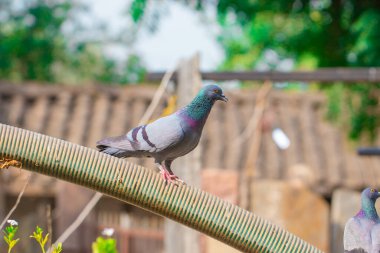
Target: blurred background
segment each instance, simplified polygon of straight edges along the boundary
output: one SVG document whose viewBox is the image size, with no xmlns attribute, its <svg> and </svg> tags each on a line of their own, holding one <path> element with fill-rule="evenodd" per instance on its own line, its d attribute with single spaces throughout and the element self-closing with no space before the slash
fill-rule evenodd
<svg viewBox="0 0 380 253">
<path fill-rule="evenodd" d="M 296 234 L 326 252 L 342 252 L 342 233 L 346 220 L 359 210 L 359 192 L 366 186 L 380 186 L 380 156 L 357 156 L 357 147 L 380 147 L 380 28 L 380 3 L 373 1 L 294 0 L 290 1 L 232 0 L 207 1 L 137 0 L 122 1 L 88 0 L 0 0 L 0 122 L 50 135 L 93 148 L 99 138 L 124 134 L 143 119 L 148 121 L 173 112 L 191 99 L 202 84 L 219 83 L 229 98 L 229 103 L 216 103 L 205 127 L 199 147 L 185 159 L 177 159 L 174 169 L 187 183 L 201 188 L 264 217 Z M 104 228 L 114 227 L 119 252 L 183 252 L 208 253 L 237 251 L 210 238 L 153 214 L 103 196 L 78 228 L 63 244 L 64 252 L 91 252 L 91 244 Z M 38 225 L 51 232 L 54 242 L 77 217 L 94 196 L 94 192 L 62 181 L 32 174 L 21 202 L 12 217 L 20 223 L 19 237 L 26 238 Z M 0 220 L 9 212 L 30 174 L 17 168 L 0 172 Z M 24 238 L 17 247 L 19 252 L 36 252 L 36 245 Z M 127 159 L 153 169 L 153 161 L 144 159 Z M 145 114 L 154 96 L 158 99 L 151 114 Z M 156 92 L 159 86 L 164 90 L 163 94 Z"/>
</svg>

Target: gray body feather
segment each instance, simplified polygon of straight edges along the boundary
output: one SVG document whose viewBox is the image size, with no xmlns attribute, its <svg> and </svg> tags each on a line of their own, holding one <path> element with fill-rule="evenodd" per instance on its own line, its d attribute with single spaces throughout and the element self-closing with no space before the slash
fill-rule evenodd
<svg viewBox="0 0 380 253">
<path fill-rule="evenodd" d="M 188 126 L 185 121 L 181 120 L 179 114 L 177 113 L 161 118 L 147 125 L 137 127 L 131 130 L 125 135 L 106 138 L 97 142 L 97 148 L 103 152 L 118 157 L 145 157 L 143 156 L 153 157 L 157 163 L 167 160 L 173 160 L 190 152 L 198 145 L 201 134 L 202 128 L 192 129 Z"/>
<path fill-rule="evenodd" d="M 366 218 L 360 219 L 353 217 L 346 224 L 344 234 L 344 246 L 345 252 L 353 252 L 376 253 L 380 253 L 380 224 Z"/>
</svg>

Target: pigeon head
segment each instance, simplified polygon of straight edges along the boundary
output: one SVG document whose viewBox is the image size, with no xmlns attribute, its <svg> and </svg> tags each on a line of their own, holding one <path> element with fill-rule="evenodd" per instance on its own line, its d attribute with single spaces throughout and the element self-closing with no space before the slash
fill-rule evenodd
<svg viewBox="0 0 380 253">
<path fill-rule="evenodd" d="M 375 202 L 380 196 L 380 192 L 377 190 L 373 188 L 365 188 L 367 189 L 363 190 L 362 194 L 362 198 L 363 198 L 373 201 L 375 204 Z"/>
<path fill-rule="evenodd" d="M 367 188 L 362 191 L 361 198 L 361 203 L 362 207 L 357 216 L 361 217 L 365 217 L 370 219 L 377 220 L 379 219 L 375 206 L 376 199 L 380 197 L 380 194 L 378 190 L 371 188 Z"/>
<path fill-rule="evenodd" d="M 204 87 L 200 90 L 199 95 L 207 97 L 209 99 L 214 102 L 214 101 L 219 100 L 226 102 L 228 101 L 227 97 L 224 95 L 222 90 L 219 86 L 214 84 L 215 85 L 208 85 Z"/>
<path fill-rule="evenodd" d="M 222 89 L 217 85 L 207 85 L 202 88 L 191 102 L 179 112 L 187 123 L 193 128 L 197 128 L 201 127 L 202 128 L 216 100 L 220 100 L 226 102 L 228 100 L 223 93 Z"/>
</svg>

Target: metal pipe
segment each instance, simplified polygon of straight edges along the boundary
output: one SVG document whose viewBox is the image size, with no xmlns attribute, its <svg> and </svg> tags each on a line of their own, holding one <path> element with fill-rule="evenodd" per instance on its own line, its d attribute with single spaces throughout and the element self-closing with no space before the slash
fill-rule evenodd
<svg viewBox="0 0 380 253">
<path fill-rule="evenodd" d="M 217 197 L 190 186 L 182 185 L 176 186 L 172 184 L 166 185 L 159 175 L 148 169 L 128 162 L 124 160 L 109 156 L 94 150 L 58 139 L 22 129 L 0 124 L 0 158 L 14 159 L 22 163 L 24 169 L 54 177 L 96 190 L 115 198 L 176 221 L 221 241 L 244 252 L 261 253 L 279 252 L 294 253 L 298 252 L 306 253 L 310 252 L 321 253 L 321 251 L 283 229 L 276 226 L 253 214 Z"/>
<path fill-rule="evenodd" d="M 206 72 L 200 72 L 202 80 L 227 81 L 231 80 L 250 81 L 261 81 L 284 82 L 294 81 L 299 82 L 316 82 L 329 84 L 332 82 L 344 82 L 344 84 L 348 84 L 360 82 L 369 83 L 378 83 L 380 80 L 380 68 L 370 67 L 372 68 L 322 68 L 311 71 L 294 71 L 290 72 L 274 71 L 240 71 Z M 152 72 L 146 74 L 146 80 L 153 81 L 161 80 L 163 77 L 165 72 Z M 171 79 L 176 81 L 177 75 L 175 72 Z"/>
<path fill-rule="evenodd" d="M 379 156 L 380 154 L 380 148 L 378 147 L 359 147 L 357 150 L 357 154 L 363 156 L 373 156 L 371 155 Z"/>
</svg>

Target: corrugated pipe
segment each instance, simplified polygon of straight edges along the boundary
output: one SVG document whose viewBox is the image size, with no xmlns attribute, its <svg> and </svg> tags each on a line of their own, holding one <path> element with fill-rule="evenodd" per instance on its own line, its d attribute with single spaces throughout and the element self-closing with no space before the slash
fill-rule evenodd
<svg viewBox="0 0 380 253">
<path fill-rule="evenodd" d="M 244 252 L 284 252 L 295 253 L 322 252 L 299 238 L 255 215 L 219 198 L 195 188 L 185 185 L 176 186 L 172 184 L 166 185 L 158 174 L 146 168 L 104 154 L 92 149 L 77 145 L 58 139 L 22 129 L 0 124 L 0 158 L 13 159 L 21 162 L 24 169 L 50 176 L 90 188 L 131 204 L 186 225 Z"/>
</svg>

